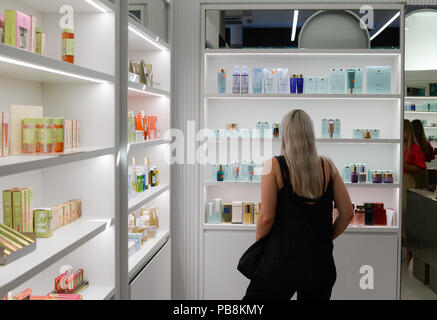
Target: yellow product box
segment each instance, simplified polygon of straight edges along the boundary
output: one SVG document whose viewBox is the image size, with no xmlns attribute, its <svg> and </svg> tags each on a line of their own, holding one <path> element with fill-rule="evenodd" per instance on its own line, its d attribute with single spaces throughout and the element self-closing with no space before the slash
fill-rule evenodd
<svg viewBox="0 0 437 320">
<path fill-rule="evenodd" d="M 56 230 L 62 227 L 64 222 L 63 209 L 63 207 L 58 205 L 52 208 L 53 229 L 54 230 Z"/>
<path fill-rule="evenodd" d="M 53 234 L 54 229 L 53 210 L 52 208 L 40 208 L 42 209 L 37 209 L 33 210 L 34 220 L 34 227 L 36 235 L 39 238 L 47 238 L 52 236 Z"/>
<path fill-rule="evenodd" d="M 25 210 L 25 200 L 24 193 L 22 189 L 13 189 L 12 193 L 13 213 L 13 229 L 19 232 L 22 232 L 23 228 L 23 213 Z"/>
<path fill-rule="evenodd" d="M 12 197 L 12 191 L 10 190 L 4 190 L 3 193 L 3 224 L 11 228 L 13 228 L 13 216 Z"/>
<path fill-rule="evenodd" d="M 69 203 L 65 203 L 62 205 L 63 209 L 63 216 L 64 218 L 63 225 L 67 225 L 67 224 L 71 223 L 71 207 Z"/>
<path fill-rule="evenodd" d="M 70 205 L 70 223 L 76 220 L 77 220 L 77 203 L 73 200 L 70 201 L 66 203 Z"/>
</svg>

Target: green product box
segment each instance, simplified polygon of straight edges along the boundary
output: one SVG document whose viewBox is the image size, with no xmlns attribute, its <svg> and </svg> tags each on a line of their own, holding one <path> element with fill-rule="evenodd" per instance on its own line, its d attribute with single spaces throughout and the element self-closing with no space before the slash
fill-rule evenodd
<svg viewBox="0 0 437 320">
<path fill-rule="evenodd" d="M 23 228 L 23 221 L 22 219 L 24 207 L 24 198 L 23 191 L 20 189 L 14 189 L 12 192 L 13 214 L 13 229 L 19 232 L 22 232 Z"/>
<path fill-rule="evenodd" d="M 34 229 L 37 237 L 40 238 L 47 238 L 52 236 L 53 234 L 53 212 L 51 208 L 44 208 L 40 209 L 37 209 L 33 210 L 34 224 Z"/>
<path fill-rule="evenodd" d="M 3 193 L 3 224 L 11 228 L 13 227 L 13 219 L 12 200 L 12 191 L 10 190 L 4 190 Z"/>
</svg>

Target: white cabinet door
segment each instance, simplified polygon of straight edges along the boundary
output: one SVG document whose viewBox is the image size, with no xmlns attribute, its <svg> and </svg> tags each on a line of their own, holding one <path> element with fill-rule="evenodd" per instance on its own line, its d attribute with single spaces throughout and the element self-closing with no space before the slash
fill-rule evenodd
<svg viewBox="0 0 437 320">
<path fill-rule="evenodd" d="M 243 253 L 255 242 L 255 232 L 251 231 L 206 231 L 204 238 L 204 299 L 210 300 L 219 299 L 241 300 L 245 294 L 250 281 L 242 275 L 237 269 L 238 262 Z"/>
<path fill-rule="evenodd" d="M 171 240 L 169 240 L 142 271 L 138 275 L 130 284 L 130 295 L 132 300 L 171 300 Z"/>
<path fill-rule="evenodd" d="M 333 290 L 332 299 L 396 299 L 397 285 L 397 280 L 398 240 L 396 235 L 386 234 L 382 235 L 374 234 L 362 234 L 344 234 L 334 242 L 334 256 L 337 269 L 337 280 Z"/>
</svg>

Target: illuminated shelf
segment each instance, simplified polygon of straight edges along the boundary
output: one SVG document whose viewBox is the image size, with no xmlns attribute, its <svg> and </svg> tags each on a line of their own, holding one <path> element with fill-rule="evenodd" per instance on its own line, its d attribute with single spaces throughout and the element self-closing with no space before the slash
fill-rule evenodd
<svg viewBox="0 0 437 320">
<path fill-rule="evenodd" d="M 104 286 L 95 286 L 91 284 L 90 285 L 90 286 L 80 293 L 82 296 L 84 301 L 85 300 L 107 300 L 111 299 L 114 295 L 115 289 L 114 287 Z"/>
<path fill-rule="evenodd" d="M 146 242 L 142 245 L 141 249 L 134 253 L 129 259 L 129 282 L 147 265 L 154 256 L 164 245 L 167 241 L 170 235 L 170 230 L 162 230 L 158 229 L 157 234 L 155 239 L 151 239 Z"/>
<path fill-rule="evenodd" d="M 405 114 L 413 114 L 430 115 L 437 115 L 437 111 L 404 111 Z"/>
<path fill-rule="evenodd" d="M 250 186 L 260 186 L 262 182 L 254 182 L 236 181 L 238 182 L 230 181 L 225 181 L 221 182 L 213 181 L 206 181 L 204 182 L 205 186 L 240 186 L 238 185 L 245 186 L 243 185 Z M 398 188 L 401 186 L 397 183 L 391 184 L 383 184 L 363 183 L 345 183 L 346 187 L 351 188 Z"/>
<path fill-rule="evenodd" d="M 168 140 L 164 139 L 154 139 L 152 140 L 140 142 L 131 143 L 127 146 L 129 146 L 129 151 L 135 150 L 142 147 L 148 147 L 167 144 L 170 142 Z"/>
<path fill-rule="evenodd" d="M 131 96 L 142 96 L 163 97 L 169 97 L 170 93 L 167 91 L 151 87 L 146 86 L 142 84 L 130 81 L 128 84 L 129 94 Z"/>
<path fill-rule="evenodd" d="M 315 139 L 316 143 L 322 143 L 343 144 L 397 144 L 403 142 L 399 139 L 324 139 L 319 138 Z M 210 143 L 225 143 L 241 141 L 244 143 L 271 143 L 280 144 L 282 139 L 276 138 L 243 138 L 218 138 L 214 141 L 207 141 Z"/>
<path fill-rule="evenodd" d="M 160 185 L 156 187 L 151 188 L 141 193 L 137 196 L 136 197 L 129 200 L 129 213 L 133 212 L 139 209 L 147 203 L 156 198 L 160 195 L 169 190 L 170 186 L 167 184 L 163 184 L 165 185 Z"/>
<path fill-rule="evenodd" d="M 432 100 L 437 101 L 437 96 L 415 96 L 417 97 L 411 96 L 407 96 L 403 99 L 408 100 Z"/>
<path fill-rule="evenodd" d="M 55 231 L 51 238 L 38 238 L 36 250 L 10 264 L 4 266 L 0 266 L 0 296 L 3 296 L 23 283 L 36 275 L 57 261 L 62 258 L 103 232 L 113 223 L 113 219 L 89 218 L 82 218 Z"/>
<path fill-rule="evenodd" d="M 380 55 L 401 57 L 402 51 L 394 49 L 345 49 L 205 49 L 204 51 L 206 56 L 251 56 L 255 55 L 268 56 L 321 56 L 328 56 L 332 55 L 337 56 L 345 55 L 352 56 L 371 56 Z"/>
<path fill-rule="evenodd" d="M 37 0 L 37 7 L 34 0 L 20 0 L 20 2 L 32 7 L 36 8 L 39 12 L 48 13 L 54 13 L 59 14 L 59 8 L 64 5 L 69 5 L 73 7 L 75 13 L 97 13 L 110 12 L 114 11 L 114 5 L 111 1 L 107 0 Z"/>
<path fill-rule="evenodd" d="M 47 83 L 103 83 L 114 82 L 115 77 L 112 75 L 93 70 L 40 55 L 3 44 L 0 44 L 0 73 L 3 77 L 9 78 Z"/>
<path fill-rule="evenodd" d="M 11 156 L 3 158 L 0 158 L 0 177 L 28 171 L 36 170 L 69 163 L 85 160 L 111 154 L 115 154 L 115 148 L 92 148 L 82 147 L 69 150 L 59 155 L 27 155 Z"/>
<path fill-rule="evenodd" d="M 424 129 L 437 129 L 437 126 L 424 126 Z"/>
<path fill-rule="evenodd" d="M 138 23 L 131 18 L 129 18 L 129 24 L 128 28 L 129 32 L 129 50 L 142 51 L 170 51 L 170 46 L 151 31 L 142 25 Z"/>
<path fill-rule="evenodd" d="M 233 99 L 253 99 L 258 100 L 262 99 L 267 100 L 323 100 L 331 99 L 329 100 L 398 100 L 402 98 L 402 96 L 398 94 L 363 94 L 359 95 L 341 94 L 206 94 L 204 98 L 212 100 Z"/>
<path fill-rule="evenodd" d="M 399 227 L 381 226 L 349 226 L 345 231 L 345 233 L 367 233 L 365 232 L 374 233 L 395 233 L 399 232 Z M 205 223 L 203 226 L 203 230 L 217 230 L 240 231 L 256 231 L 256 225 L 254 224 L 247 225 L 243 224 L 211 224 Z"/>
</svg>

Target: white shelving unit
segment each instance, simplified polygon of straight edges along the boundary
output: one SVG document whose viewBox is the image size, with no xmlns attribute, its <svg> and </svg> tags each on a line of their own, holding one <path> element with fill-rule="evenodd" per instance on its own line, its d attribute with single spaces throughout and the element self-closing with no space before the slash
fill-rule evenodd
<svg viewBox="0 0 437 320">
<path fill-rule="evenodd" d="M 340 171 L 347 163 L 367 163 L 368 167 L 377 170 L 393 169 L 396 175 L 395 184 L 346 184 L 352 200 L 356 205 L 368 202 L 383 202 L 386 208 L 393 208 L 398 214 L 398 221 L 401 221 L 402 134 L 403 112 L 403 48 L 396 50 L 369 49 L 357 50 L 259 49 L 202 49 L 202 83 L 200 98 L 203 104 L 202 112 L 203 122 L 199 125 L 214 131 L 225 128 L 226 124 L 237 123 L 240 129 L 255 129 L 257 121 L 266 121 L 270 123 L 280 123 L 285 114 L 294 109 L 302 109 L 308 113 L 314 122 L 318 152 L 331 158 Z M 367 94 L 356 95 L 342 94 L 304 94 L 300 95 L 286 94 L 252 94 L 252 68 L 288 68 L 290 74 L 302 74 L 306 76 L 328 76 L 330 67 L 354 68 L 367 66 L 392 66 L 392 93 L 383 95 Z M 204 299 L 237 299 L 245 293 L 241 290 L 247 286 L 247 280 L 228 266 L 236 266 L 241 255 L 255 240 L 256 225 L 208 224 L 205 212 L 200 212 L 201 237 L 200 294 Z M 372 299 L 395 299 L 399 297 L 400 265 L 400 225 L 381 227 L 377 226 L 349 227 L 344 235 L 334 243 L 338 249 L 334 253 L 338 268 L 342 269 L 356 248 L 368 246 L 368 252 L 360 251 L 361 259 L 374 264 L 375 271 L 389 269 L 395 273 L 387 290 L 375 290 L 371 293 L 362 293 L 357 291 L 359 276 L 339 277 L 333 292 L 333 299 L 345 297 L 349 299 L 365 297 Z M 264 159 L 280 154 L 281 139 L 216 139 L 209 140 L 207 158 L 209 163 L 229 164 L 235 161 Z M 260 202 L 260 182 L 213 182 L 211 170 L 206 164 L 201 183 L 205 189 L 201 202 L 204 207 L 215 199 L 222 199 L 224 204 L 234 201 L 247 201 Z M 249 71 L 249 94 L 232 94 L 232 73 L 235 65 L 247 66 Z M 341 139 L 321 139 L 321 122 L 323 118 L 341 119 Z M 369 140 L 353 139 L 354 128 L 381 129 L 381 139 Z M 217 94 L 217 73 L 218 69 L 226 69 L 226 94 Z M 205 5 L 203 10 L 231 10 L 232 5 L 223 6 Z M 383 259 L 378 250 L 371 251 L 376 241 L 383 250 L 389 253 Z M 290 5 L 289 10 L 299 7 Z M 200 36 L 203 42 L 205 33 Z M 202 20 L 206 17 L 203 11 Z"/>
<path fill-rule="evenodd" d="M 141 208 L 145 207 L 149 209 L 153 206 L 157 206 L 160 226 L 155 239 L 150 239 L 142 245 L 141 249 L 127 259 L 127 275 L 129 286 L 129 294 L 131 299 L 140 299 L 154 294 L 152 286 L 145 288 L 140 297 L 132 287 L 149 277 L 160 277 L 164 275 L 147 275 L 155 269 L 147 267 L 150 262 L 156 255 L 168 255 L 168 250 L 162 251 L 163 247 L 170 243 L 170 166 L 167 161 L 170 154 L 170 144 L 164 137 L 165 132 L 170 129 L 171 111 L 171 55 L 170 46 L 148 29 L 129 18 L 129 35 L 128 58 L 138 63 L 143 58 L 146 64 L 152 64 L 154 77 L 154 86 L 152 87 L 128 81 L 128 104 L 123 112 L 133 111 L 135 115 L 143 111 L 147 115 L 154 115 L 158 117 L 158 124 L 161 134 L 160 138 L 148 141 L 133 143 L 128 144 L 128 157 L 130 166 L 132 162 L 131 159 L 135 156 L 138 166 L 143 165 L 145 157 L 150 158 L 150 165 L 159 168 L 159 185 L 145 191 L 130 196 L 127 209 L 123 219 L 128 219 L 127 214 L 134 214 L 139 217 Z M 170 266 L 162 266 L 161 270 L 170 270 Z M 128 179 L 128 171 L 123 174 L 123 179 Z M 168 261 L 167 257 L 156 261 Z M 166 278 L 171 278 L 171 274 L 166 274 Z M 166 296 L 170 296 L 172 292 L 166 292 Z"/>
<path fill-rule="evenodd" d="M 437 111 L 431 111 L 427 112 L 419 111 L 404 111 L 404 115 L 405 119 L 412 121 L 416 119 L 425 120 L 427 121 L 427 125 L 424 125 L 424 128 L 426 136 L 437 136 L 437 127 L 431 126 L 430 123 L 437 123 Z M 404 99 L 405 103 L 414 103 L 418 105 L 425 103 L 433 102 L 437 102 L 437 97 L 429 97 L 431 96 L 423 97 L 412 97 L 406 96 Z"/>
<path fill-rule="evenodd" d="M 82 199 L 82 218 L 57 230 L 51 238 L 37 240 L 37 246 L 35 251 L 5 266 L 0 266 L 0 298 L 11 291 L 17 293 L 30 287 L 35 295 L 44 295 L 53 290 L 53 280 L 58 274 L 61 266 L 70 265 L 75 269 L 83 268 L 90 286 L 84 293 L 85 299 L 104 299 L 117 294 L 116 281 L 115 223 L 118 212 L 118 201 L 116 195 L 116 157 L 118 149 L 116 136 L 117 128 L 116 116 L 119 106 L 117 101 L 116 42 L 117 15 L 114 3 L 106 0 L 96 0 L 88 2 L 84 0 L 41 0 L 36 2 L 29 0 L 5 0 L 0 2 L 0 12 L 9 9 L 14 9 L 35 17 L 46 35 L 46 54 L 43 56 L 5 45 L 0 43 L 0 111 L 10 113 L 11 105 L 42 106 L 45 117 L 60 117 L 71 120 L 81 120 L 81 148 L 66 150 L 63 154 L 43 155 L 13 155 L 0 159 L 0 186 L 2 190 L 18 187 L 32 187 L 34 194 L 34 208 L 54 206 L 75 198 Z M 73 6 L 75 21 L 75 65 L 61 61 L 62 31 L 59 27 L 60 7 L 66 4 Z M 0 222 L 3 222 L 3 212 L 0 208 Z"/>
</svg>

